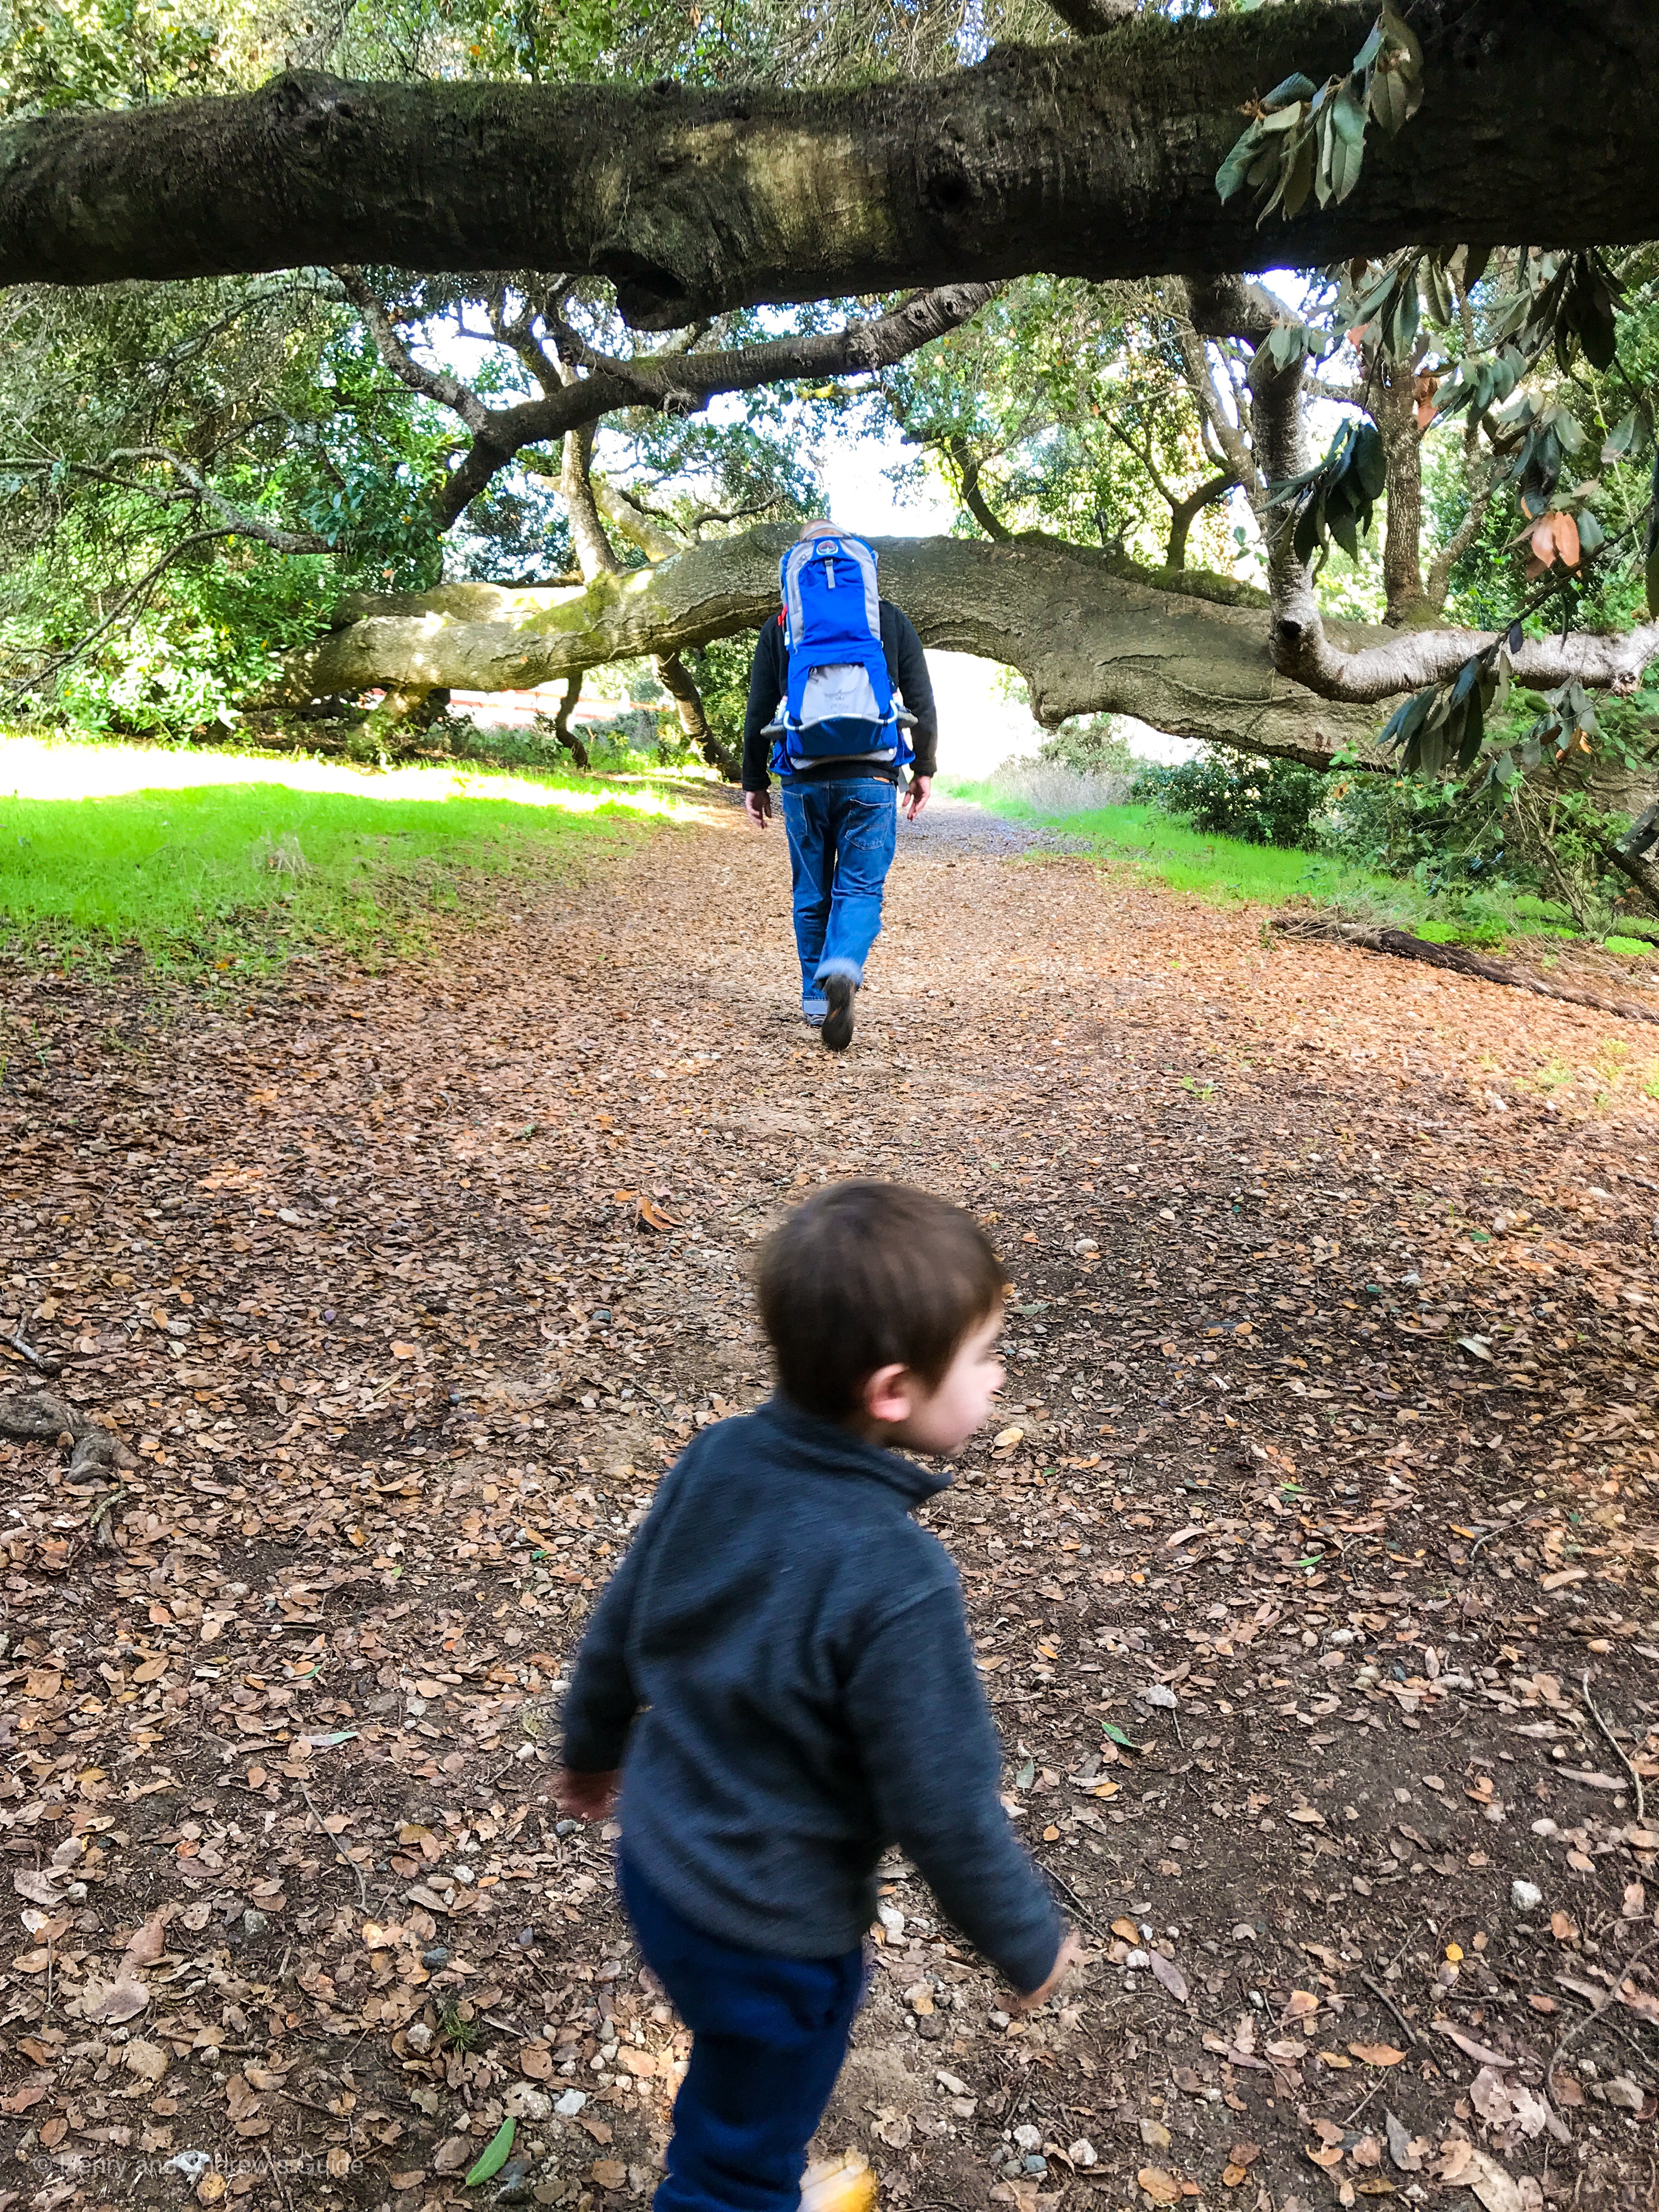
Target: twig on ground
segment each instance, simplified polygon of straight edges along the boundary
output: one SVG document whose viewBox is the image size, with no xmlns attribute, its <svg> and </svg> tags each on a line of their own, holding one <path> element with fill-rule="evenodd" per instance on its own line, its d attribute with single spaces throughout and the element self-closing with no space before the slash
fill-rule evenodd
<svg viewBox="0 0 1659 2212">
<path fill-rule="evenodd" d="M 1553 2105 L 1553 2081 L 1556 2068 L 1578 2038 L 1619 2001 L 1619 1992 L 1636 1966 L 1659 1946 L 1659 1936 L 1656 1936 L 1637 1949 L 1613 1977 L 1607 1996 L 1591 2011 L 1575 2021 L 1559 2039 L 1547 2066 L 1543 2086 L 1546 2100 Z"/>
<path fill-rule="evenodd" d="M 1343 2124 L 1345 2129 L 1351 2128 L 1359 2114 L 1385 2085 L 1387 2075 L 1379 2075 L 1360 2102 L 1348 2116 Z"/>
<path fill-rule="evenodd" d="M 1634 1790 L 1637 1826 L 1645 1826 L 1644 1793 L 1642 1779 L 1632 1759 L 1619 1741 L 1611 1727 L 1595 1705 L 1589 1690 L 1589 1674 L 1587 1670 L 1582 1678 L 1582 1688 L 1585 1706 L 1598 1729 L 1615 1753 L 1631 1777 Z"/>
<path fill-rule="evenodd" d="M 22 1333 L 22 1322 L 20 1319 L 14 1332 L 9 1337 L 1 1340 L 42 1373 L 54 1378 L 62 1373 L 62 1362 L 41 1353 L 26 1341 Z"/>
<path fill-rule="evenodd" d="M 1386 1991 L 1371 1977 L 1362 1975 L 1360 1978 L 1364 1986 L 1393 2016 L 1407 2038 L 1408 2044 L 1414 2045 L 1420 2039 L 1419 2033 Z"/>
<path fill-rule="evenodd" d="M 1079 1895 L 1063 1875 L 1053 1867 L 1044 1864 L 1043 1870 L 1046 1875 L 1065 1892 L 1077 1912 L 1097 1934 L 1110 1939 L 1109 1927 L 1104 1927 L 1097 1916 Z"/>
<path fill-rule="evenodd" d="M 303 1783 L 296 1781 L 295 1785 L 322 1832 L 334 1845 L 337 1854 L 356 1876 L 360 1893 L 360 1902 L 366 1909 L 368 1902 L 365 1879 L 362 1868 L 348 1853 L 337 1837 L 329 1831 Z"/>
<path fill-rule="evenodd" d="M 264 2149 L 264 2160 L 275 2189 L 281 2203 L 286 2208 L 289 2207 L 291 2201 L 273 2160 L 269 2148 Z"/>
</svg>

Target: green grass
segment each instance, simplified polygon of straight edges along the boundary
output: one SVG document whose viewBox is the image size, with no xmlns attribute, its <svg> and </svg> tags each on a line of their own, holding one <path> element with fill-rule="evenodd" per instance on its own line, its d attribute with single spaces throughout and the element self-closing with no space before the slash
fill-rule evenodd
<svg viewBox="0 0 1659 2212">
<path fill-rule="evenodd" d="M 1350 903 L 1362 896 L 1370 903 L 1399 892 L 1402 887 L 1382 877 L 1301 849 L 1266 847 L 1197 831 L 1151 805 L 1124 805 L 1068 815 L 1039 814 L 1025 802 L 999 798 L 991 785 L 952 781 L 946 785 L 951 795 L 968 799 L 1010 818 L 1041 821 L 1092 842 L 1106 855 L 1158 882 L 1217 901 L 1282 904 L 1296 896 Z"/>
<path fill-rule="evenodd" d="M 532 777 L 425 767 L 383 775 L 282 757 L 182 753 L 133 746 L 52 745 L 0 739 L 0 954 L 75 963 L 135 946 L 155 966 L 265 969 L 301 945 L 332 943 L 369 962 L 418 948 L 440 919 L 489 910 L 493 879 L 514 874 L 545 881 L 604 844 L 687 816 L 690 809 L 658 783 L 544 774 Z"/>
<path fill-rule="evenodd" d="M 1279 907 L 1297 897 L 1341 909 L 1346 917 L 1408 929 L 1427 941 L 1500 948 L 1508 939 L 1577 938 L 1566 908 L 1528 894 L 1469 889 L 1455 899 L 1431 895 L 1424 886 L 1306 850 L 1266 847 L 1199 831 L 1152 805 L 1122 805 L 1074 813 L 1051 813 L 1000 793 L 994 784 L 953 779 L 944 783 L 946 792 L 1008 818 L 1038 821 L 1088 842 L 1104 857 L 1143 876 L 1219 904 L 1237 902 Z M 1653 957 L 1656 947 L 1640 940 L 1613 936 L 1604 940 L 1607 948 L 1626 957 Z"/>
</svg>

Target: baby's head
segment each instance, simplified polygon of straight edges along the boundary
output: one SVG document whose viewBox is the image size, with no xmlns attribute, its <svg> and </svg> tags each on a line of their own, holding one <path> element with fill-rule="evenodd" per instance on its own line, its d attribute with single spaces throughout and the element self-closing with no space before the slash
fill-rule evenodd
<svg viewBox="0 0 1659 2212">
<path fill-rule="evenodd" d="M 830 1187 L 802 1203 L 769 1238 L 761 1255 L 757 1287 L 763 1323 L 773 1347 L 781 1392 L 795 1405 L 878 1439 L 932 1453 L 954 1452 L 984 1423 L 1003 1376 L 998 1350 L 1006 1288 L 1005 1275 L 989 1240 L 967 1212 L 908 1186 L 859 1181 Z"/>
</svg>

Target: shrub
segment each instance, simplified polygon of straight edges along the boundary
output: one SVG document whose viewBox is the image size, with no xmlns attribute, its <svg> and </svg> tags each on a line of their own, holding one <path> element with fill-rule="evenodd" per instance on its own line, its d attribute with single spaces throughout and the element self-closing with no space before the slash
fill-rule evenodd
<svg viewBox="0 0 1659 2212">
<path fill-rule="evenodd" d="M 1042 764 L 1068 769 L 1084 777 L 1118 776 L 1133 778 L 1142 766 L 1117 728 L 1117 718 L 1107 714 L 1073 717 L 1046 735 L 1040 745 L 1037 758 Z"/>
<path fill-rule="evenodd" d="M 1146 768 L 1137 779 L 1133 797 L 1188 820 L 1200 830 L 1252 843 L 1289 848 L 1310 843 L 1312 820 L 1326 796 L 1326 775 L 1282 761 L 1268 761 L 1218 748 L 1206 748 L 1189 761 L 1174 766 Z"/>
</svg>

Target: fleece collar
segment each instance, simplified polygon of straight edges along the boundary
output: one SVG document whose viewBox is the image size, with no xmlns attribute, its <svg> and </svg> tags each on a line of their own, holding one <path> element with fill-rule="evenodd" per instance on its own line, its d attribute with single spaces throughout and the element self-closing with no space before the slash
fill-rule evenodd
<svg viewBox="0 0 1659 2212">
<path fill-rule="evenodd" d="M 845 1426 L 803 1410 L 779 1394 L 763 1403 L 752 1416 L 774 1432 L 781 1447 L 800 1457 L 817 1472 L 856 1477 L 878 1483 L 896 1492 L 908 1511 L 951 1486 L 950 1474 L 932 1471 L 909 1458 L 873 1444 Z"/>
</svg>

